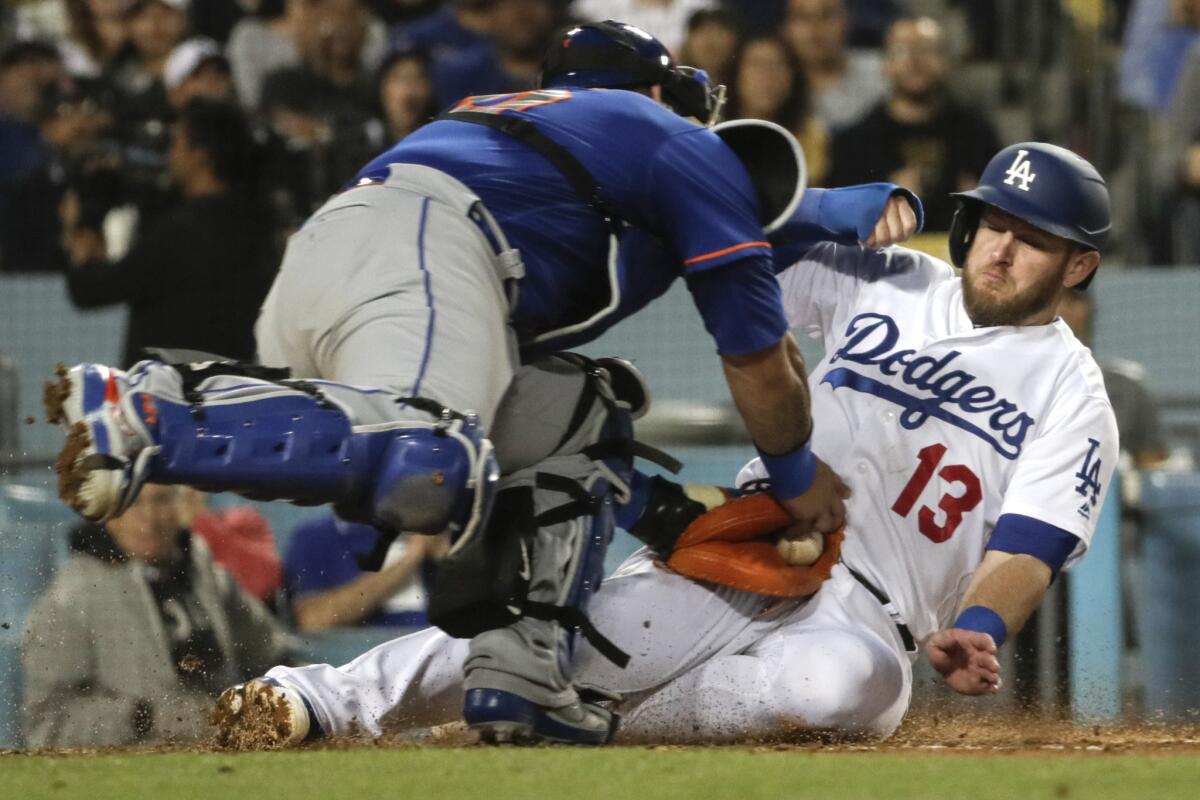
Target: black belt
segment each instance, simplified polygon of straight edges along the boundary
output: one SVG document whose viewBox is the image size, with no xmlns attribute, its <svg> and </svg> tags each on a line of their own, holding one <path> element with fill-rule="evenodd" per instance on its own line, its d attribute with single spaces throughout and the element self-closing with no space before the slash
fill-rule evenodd
<svg viewBox="0 0 1200 800">
<path fill-rule="evenodd" d="M 867 580 L 862 574 L 843 562 L 843 564 L 853 577 L 865 588 L 869 591 L 880 604 L 890 609 L 894 609 L 894 605 L 888 596 L 880 589 Z M 894 622 L 907 652 L 913 653 L 917 651 L 916 642 L 906 624 L 893 617 Z"/>
</svg>

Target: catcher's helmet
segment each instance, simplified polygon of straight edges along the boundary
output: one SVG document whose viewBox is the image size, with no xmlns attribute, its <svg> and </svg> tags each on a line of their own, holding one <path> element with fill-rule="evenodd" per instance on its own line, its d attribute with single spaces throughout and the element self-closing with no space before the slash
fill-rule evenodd
<svg viewBox="0 0 1200 800">
<path fill-rule="evenodd" d="M 990 160 L 975 190 L 953 194 L 959 204 L 951 225 L 949 248 L 954 265 L 962 268 L 974 236 L 984 205 L 998 208 L 1046 232 L 1098 251 L 1104 247 L 1111 227 L 1108 192 L 1103 178 L 1089 162 L 1066 148 L 1039 142 L 1026 142 L 1006 147 Z M 1076 288 L 1086 288 L 1094 276 L 1094 272 Z"/>
<path fill-rule="evenodd" d="M 637 27 L 611 20 L 576 26 L 570 29 L 546 52 L 539 84 L 541 88 L 628 88 L 661 85 L 665 103 L 683 116 L 696 117 L 709 126 L 716 122 L 724 101 L 724 86 L 713 86 L 704 70 L 677 65 L 668 50 L 660 41 Z"/>
</svg>

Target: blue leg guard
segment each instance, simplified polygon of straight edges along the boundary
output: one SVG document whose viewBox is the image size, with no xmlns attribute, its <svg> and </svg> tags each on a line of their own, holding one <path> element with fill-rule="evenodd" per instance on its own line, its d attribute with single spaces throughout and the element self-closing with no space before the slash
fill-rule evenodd
<svg viewBox="0 0 1200 800">
<path fill-rule="evenodd" d="M 257 500 L 285 499 L 300 504 L 334 503 L 342 516 L 392 530 L 421 533 L 462 532 L 472 518 L 484 519 L 498 474 L 491 447 L 473 415 L 427 423 L 404 421 L 354 428 L 344 411 L 302 393 L 240 402 L 191 406 L 159 400 L 157 425 L 149 427 L 161 450 L 151 462 L 147 480 L 160 483 L 183 483 L 209 491 L 234 491 Z"/>
<path fill-rule="evenodd" d="M 400 400 L 381 392 L 322 382 L 258 380 L 240 377 L 218 377 L 205 381 L 185 400 L 179 372 L 158 362 L 142 362 L 128 374 L 84 364 L 62 377 L 61 390 L 76 402 L 59 404 L 59 415 L 68 427 L 84 425 L 93 472 L 119 475 L 120 488 L 113 501 L 89 516 L 104 519 L 121 512 L 145 481 L 190 485 L 210 491 L 232 491 L 257 499 L 281 499 L 303 504 L 334 503 L 340 515 L 391 531 L 469 535 L 488 517 L 500 474 L 492 447 L 473 414 L 462 414 L 421 402 L 435 419 L 429 422 L 402 418 Z"/>
</svg>

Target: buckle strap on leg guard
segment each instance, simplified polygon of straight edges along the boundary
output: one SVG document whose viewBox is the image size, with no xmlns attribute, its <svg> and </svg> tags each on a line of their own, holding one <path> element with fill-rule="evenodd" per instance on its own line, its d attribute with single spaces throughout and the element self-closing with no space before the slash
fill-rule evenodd
<svg viewBox="0 0 1200 800">
<path fill-rule="evenodd" d="M 603 461 L 610 458 L 630 459 L 637 457 L 651 462 L 667 470 L 673 474 L 678 474 L 684 464 L 666 452 L 640 441 L 629 439 L 611 439 L 598 442 L 581 450 L 582 454 L 595 461 Z"/>
<path fill-rule="evenodd" d="M 538 472 L 535 477 L 537 488 L 566 494 L 572 498 L 570 502 L 555 507 L 537 515 L 534 521 L 538 527 L 546 527 L 579 517 L 596 514 L 600 507 L 600 499 L 591 494 L 577 481 L 560 475 Z"/>
<path fill-rule="evenodd" d="M 609 639 L 599 632 L 584 612 L 576 608 L 526 600 L 523 606 L 524 616 L 539 620 L 556 622 L 574 632 L 581 634 L 601 655 L 620 668 L 624 669 L 630 661 L 630 656 Z"/>
<path fill-rule="evenodd" d="M 439 420 L 450 420 L 455 419 L 464 421 L 468 419 L 468 415 L 449 408 L 432 399 L 423 397 L 401 397 L 396 400 L 396 404 L 406 405 L 429 414 Z"/>
</svg>

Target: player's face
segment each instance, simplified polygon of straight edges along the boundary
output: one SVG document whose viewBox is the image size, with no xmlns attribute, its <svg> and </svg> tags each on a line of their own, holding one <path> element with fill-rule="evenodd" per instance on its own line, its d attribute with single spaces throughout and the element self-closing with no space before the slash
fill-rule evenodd
<svg viewBox="0 0 1200 800">
<path fill-rule="evenodd" d="M 1070 242 L 1034 227 L 1004 212 L 989 208 L 982 214 L 963 272 L 964 301 L 968 315 L 977 326 L 1026 325 L 1043 324 L 1052 321 L 1068 272 L 1080 255 Z"/>
</svg>

